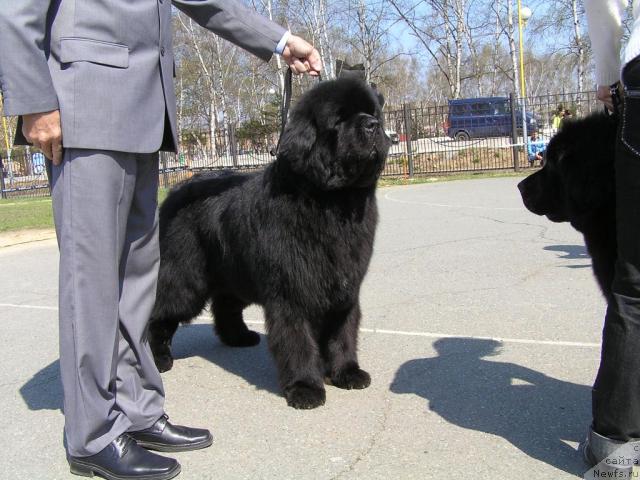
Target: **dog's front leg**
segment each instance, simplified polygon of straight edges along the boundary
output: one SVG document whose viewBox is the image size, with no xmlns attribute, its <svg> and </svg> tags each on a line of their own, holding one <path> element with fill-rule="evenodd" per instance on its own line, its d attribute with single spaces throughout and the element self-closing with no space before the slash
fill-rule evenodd
<svg viewBox="0 0 640 480">
<path fill-rule="evenodd" d="M 323 405 L 326 399 L 326 395 L 323 382 L 322 363 L 317 343 L 311 331 L 309 323 L 300 315 L 294 312 L 287 306 L 277 305 L 264 308 L 268 332 L 268 344 L 277 364 L 280 380 L 288 405 L 298 409 L 311 409 Z"/>
<path fill-rule="evenodd" d="M 342 312 L 334 313 L 327 323 L 331 330 L 325 334 L 326 344 L 322 346 L 325 358 L 327 375 L 334 386 L 346 389 L 362 389 L 368 387 L 371 381 L 370 375 L 359 367 L 357 356 L 357 339 L 361 313 L 359 305 L 357 302 L 353 307 Z"/>
</svg>

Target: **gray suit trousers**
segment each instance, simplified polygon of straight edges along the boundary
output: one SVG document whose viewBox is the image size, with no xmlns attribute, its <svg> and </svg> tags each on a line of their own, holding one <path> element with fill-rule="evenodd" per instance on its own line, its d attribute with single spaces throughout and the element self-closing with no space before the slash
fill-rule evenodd
<svg viewBox="0 0 640 480">
<path fill-rule="evenodd" d="M 87 456 L 97 453 L 123 432 L 142 429 L 151 425 L 163 414 L 164 392 L 161 377 L 155 366 L 145 334 L 146 325 L 154 304 L 159 263 L 157 200 L 158 178 L 158 154 L 138 154 L 78 149 L 66 149 L 62 164 L 52 170 L 52 192 L 55 223 L 60 253 L 59 282 L 60 365 L 64 396 L 65 436 L 68 455 Z"/>
</svg>

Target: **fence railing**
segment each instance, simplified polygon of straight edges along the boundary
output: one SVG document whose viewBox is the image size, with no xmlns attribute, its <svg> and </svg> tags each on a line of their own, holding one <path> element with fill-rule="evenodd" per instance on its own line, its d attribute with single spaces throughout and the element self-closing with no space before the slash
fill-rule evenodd
<svg viewBox="0 0 640 480">
<path fill-rule="evenodd" d="M 489 111 L 481 106 L 487 102 L 469 100 L 470 116 L 460 124 L 452 121 L 450 105 L 405 105 L 385 111 L 385 128 L 394 141 L 383 174 L 389 176 L 436 175 L 451 173 L 525 169 L 539 166 L 536 162 L 530 163 L 526 148 L 531 139 L 522 135 L 522 111 L 534 121 L 538 142 L 547 142 L 557 129 L 558 119 L 554 117 L 560 107 L 571 112 L 572 116 L 579 117 L 601 108 L 593 91 L 528 97 L 524 102 L 511 96 L 502 110 Z M 232 169 L 246 171 L 261 168 L 273 160 L 269 152 L 278 139 L 276 135 L 262 137 L 251 145 L 236 140 L 235 128 L 231 127 L 229 132 L 220 131 L 214 142 L 199 141 L 200 148 L 185 148 L 178 154 L 163 152 L 160 157 L 160 186 L 168 188 L 199 172 L 223 169 Z M 46 196 L 50 194 L 44 158 L 40 152 L 28 153 L 0 159 L 0 191 L 2 198 Z"/>
</svg>

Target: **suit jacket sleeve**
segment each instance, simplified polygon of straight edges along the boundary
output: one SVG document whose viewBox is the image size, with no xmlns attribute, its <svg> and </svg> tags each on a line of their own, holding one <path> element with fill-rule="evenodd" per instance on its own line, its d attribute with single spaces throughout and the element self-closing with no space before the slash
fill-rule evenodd
<svg viewBox="0 0 640 480">
<path fill-rule="evenodd" d="M 0 0 L 0 88 L 3 94 L 5 115 L 17 115 L 50 111 L 58 108 L 58 101 L 48 68 L 45 38 L 47 15 L 52 0 Z"/>
<path fill-rule="evenodd" d="M 255 11 L 245 6 L 238 0 L 173 0 L 173 5 L 192 18 L 200 25 L 253 54 L 265 61 L 269 60 L 286 31 L 283 27 L 260 15 Z M 14 0 L 0 0 L 1 1 L 16 1 Z"/>
</svg>

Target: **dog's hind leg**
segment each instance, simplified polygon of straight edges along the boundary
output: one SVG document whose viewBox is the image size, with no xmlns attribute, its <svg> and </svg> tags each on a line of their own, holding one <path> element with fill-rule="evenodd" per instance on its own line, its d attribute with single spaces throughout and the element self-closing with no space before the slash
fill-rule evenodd
<svg viewBox="0 0 640 480">
<path fill-rule="evenodd" d="M 317 343 L 309 324 L 302 315 L 290 311 L 286 306 L 278 305 L 265 306 L 265 312 L 268 330 L 268 338 L 269 346 L 277 365 L 281 384 L 288 405 L 298 409 L 312 409 L 324 404 L 326 399 L 326 393 L 324 387 L 322 369 L 322 361 Z"/>
<path fill-rule="evenodd" d="M 214 319 L 215 329 L 221 341 L 228 346 L 237 347 L 249 347 L 257 345 L 260 341 L 259 334 L 248 329 L 243 319 L 242 311 L 248 305 L 232 295 L 222 294 L 217 294 L 212 299 L 211 307 Z"/>
<path fill-rule="evenodd" d="M 197 275 L 197 270 L 188 268 L 178 269 L 172 259 L 166 259 L 161 266 L 159 275 L 155 306 L 148 324 L 148 338 L 157 368 L 161 373 L 170 370 L 173 365 L 173 358 L 171 352 L 171 345 L 172 339 L 180 323 L 186 323 L 190 321 L 200 313 L 204 307 L 208 296 L 208 286 L 203 275 Z"/>
<path fill-rule="evenodd" d="M 325 363 L 326 374 L 334 386 L 346 389 L 362 389 L 368 387 L 371 381 L 370 375 L 359 367 L 357 359 L 357 339 L 361 313 L 360 308 L 358 304 L 348 310 L 329 314 L 325 323 L 326 327 L 320 342 Z"/>
<path fill-rule="evenodd" d="M 171 343 L 173 336 L 178 328 L 179 322 L 175 321 L 160 321 L 152 317 L 148 325 L 148 337 L 150 348 L 151 348 L 156 366 L 160 372 L 165 372 L 170 370 L 173 365 L 173 358 L 171 352 Z"/>
</svg>

